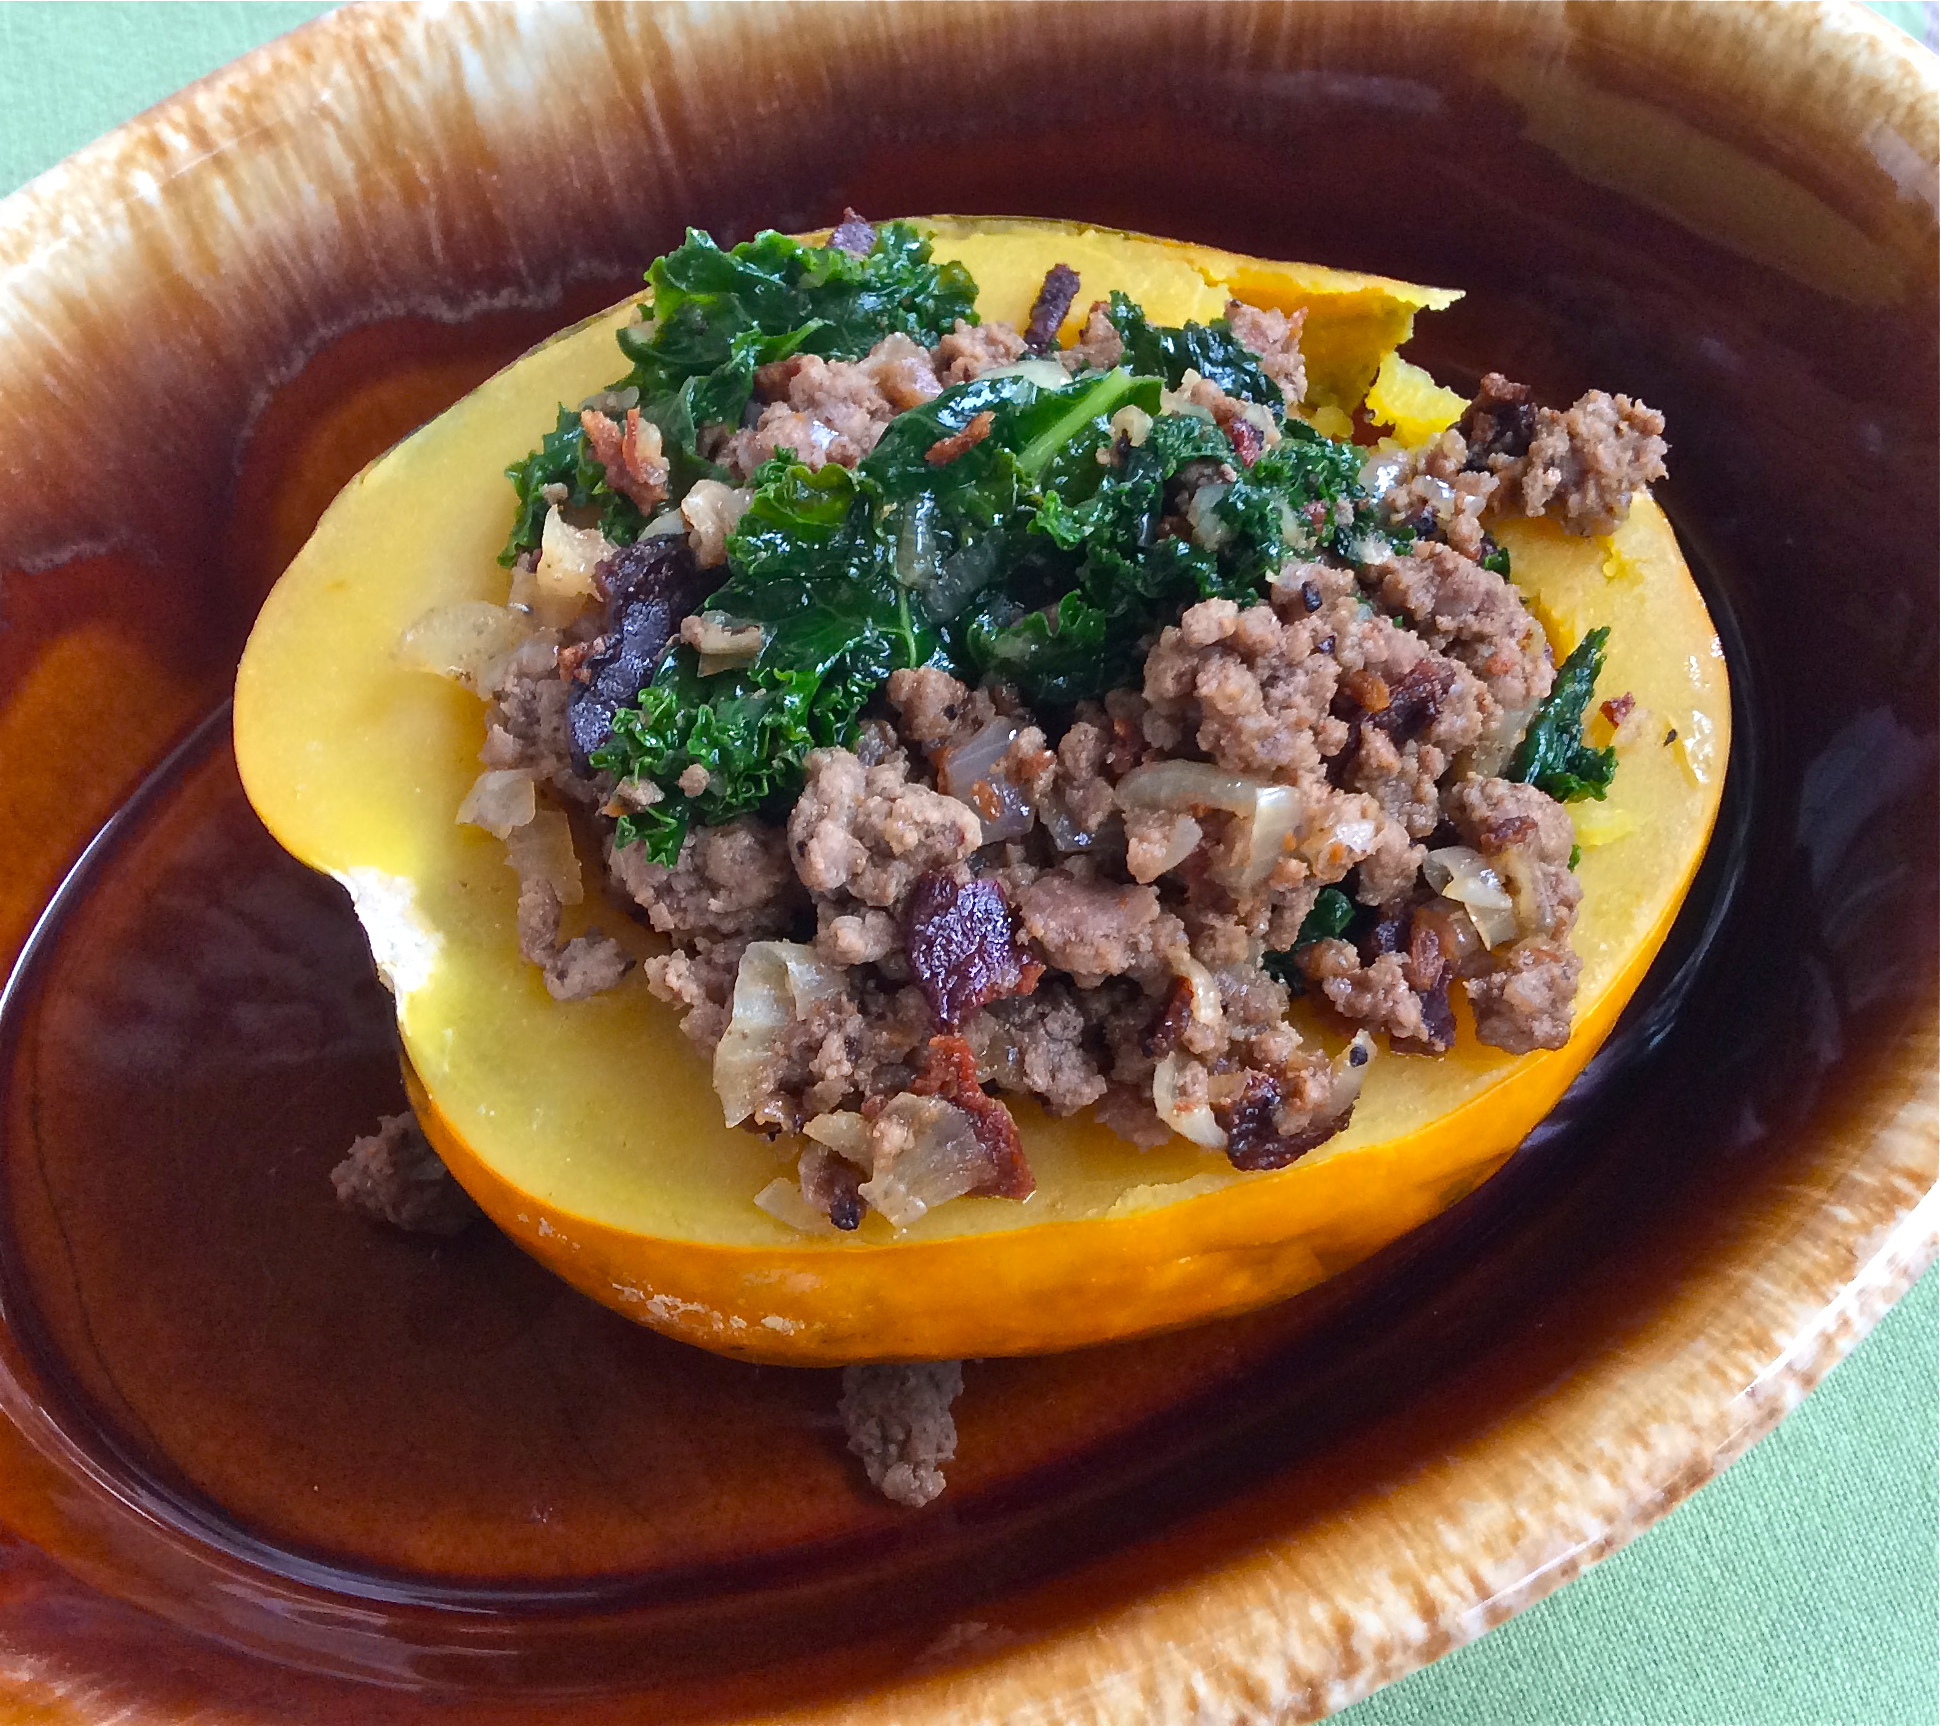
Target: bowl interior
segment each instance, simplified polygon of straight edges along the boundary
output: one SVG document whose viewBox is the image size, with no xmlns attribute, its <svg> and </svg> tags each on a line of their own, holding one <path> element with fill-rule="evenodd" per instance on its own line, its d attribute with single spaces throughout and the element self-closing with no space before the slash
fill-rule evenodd
<svg viewBox="0 0 1940 1726">
<path fill-rule="evenodd" d="M 1293 1553 L 1302 1595 L 1347 1613 L 1373 1539 L 1418 1601 L 1376 1656 L 1319 1613 L 1308 1718 L 1528 1599 L 1607 1487 L 1606 1546 L 1728 1454 L 1753 1388 L 1902 1225 L 1932 1175 L 1926 1116 L 1934 968 L 1936 286 L 1929 114 L 1891 107 L 1892 64 L 1809 78 L 1803 10 L 1756 38 L 1725 9 L 1231 6 L 1205 12 L 1047 7 L 584 12 L 336 16 L 186 98 L 188 118 L 221 139 L 150 209 L 125 190 L 181 141 L 159 121 L 120 135 L 74 171 L 102 231 L 24 278 L 18 306 L 55 333 L 1 361 L 0 448 L 21 478 L 0 501 L 0 795 L 11 816 L 0 942 L 24 953 L 3 1004 L 0 1516 L 92 1586 L 36 1570 L 50 1620 L 68 1610 L 93 1668 L 136 1686 L 158 1650 L 236 1705 L 330 1719 L 352 1677 L 479 1694 L 622 1690 L 700 1716 L 1008 1662 L 1104 1623 L 1140 1644 L 1133 1616 L 1208 1577 Z M 1432 1226 L 1309 1296 L 1246 1320 L 1060 1359 L 973 1364 L 949 1496 L 914 1518 L 861 1494 L 841 1450 L 833 1375 L 737 1366 L 667 1343 L 584 1302 L 491 1235 L 428 1249 L 337 1215 L 324 1174 L 352 1136 L 401 1104 L 386 1006 L 342 895 L 281 855 L 240 798 L 220 707 L 255 605 L 332 494 L 362 463 L 551 329 L 620 296 L 689 223 L 726 239 L 823 223 L 844 208 L 1060 215 L 1466 288 L 1467 299 L 1423 324 L 1411 354 L 1453 384 L 1499 369 L 1562 401 L 1591 386 L 1634 393 L 1668 414 L 1673 478 L 1660 490 L 1727 640 L 1738 738 L 1720 833 L 1676 935 L 1612 1045 L 1506 1171 Z M 116 482 L 74 492 L 66 430 L 80 412 Z M 402 67 L 395 100 L 330 96 L 344 67 Z M 419 1700 L 359 1690 L 359 1719 L 415 1718 Z M 1770 85 L 1784 73 L 1803 124 L 1778 128 Z M 43 217 L 46 189 L 14 203 L 17 242 Z M 249 1656 L 174 1637 L 127 1600 Z M 1446 1533 L 1479 1497 L 1509 1520 Z M 1744 1291 L 1761 1265 L 1780 1285 L 1762 1307 Z M 1916 1268 L 1904 1243 L 1878 1290 Z"/>
</svg>

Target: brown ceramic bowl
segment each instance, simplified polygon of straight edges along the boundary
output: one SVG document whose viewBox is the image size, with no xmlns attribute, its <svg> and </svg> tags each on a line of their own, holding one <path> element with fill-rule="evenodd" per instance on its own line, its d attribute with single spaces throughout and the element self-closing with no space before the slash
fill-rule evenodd
<svg viewBox="0 0 1940 1726">
<path fill-rule="evenodd" d="M 1935 62 L 1851 9 L 1806 6 L 1221 5 L 398 10 L 338 13 L 193 88 L 0 206 L 1 943 L 21 960 L 5 1000 L 0 1517 L 20 1542 L 0 1605 L 12 1705 L 67 1719 L 287 1721 L 548 1720 L 743 1719 L 787 1706 L 823 1720 L 1309 1721 L 1477 1634 L 1621 1544 L 1761 1435 L 1905 1289 L 1933 1248 L 1935 901 Z M 1563 398 L 1590 384 L 1636 392 L 1669 412 L 1675 478 L 1661 491 L 1728 639 L 1739 739 L 1725 819 L 1678 933 L 1614 1043 L 1503 1174 L 1430 1227 L 1308 1297 L 1250 1319 L 1130 1347 L 972 1367 L 950 1495 L 917 1517 L 866 1498 L 842 1457 L 829 1375 L 737 1366 L 629 1328 L 488 1235 L 430 1251 L 337 1214 L 323 1174 L 345 1142 L 399 1099 L 385 1003 L 337 889 L 284 859 L 239 798 L 221 708 L 252 611 L 325 502 L 362 462 L 547 331 L 620 296 L 687 222 L 727 236 L 821 223 L 842 208 L 1058 214 L 1468 288 L 1417 346 L 1451 380 L 1497 366 Z"/>
</svg>

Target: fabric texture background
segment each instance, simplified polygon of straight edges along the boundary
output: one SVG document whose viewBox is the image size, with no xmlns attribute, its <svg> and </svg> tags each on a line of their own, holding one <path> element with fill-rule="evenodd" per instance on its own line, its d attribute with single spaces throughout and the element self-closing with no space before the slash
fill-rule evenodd
<svg viewBox="0 0 1940 1726">
<path fill-rule="evenodd" d="M 1940 1286 L 1932 1273 L 1771 1437 L 1629 1547 L 1507 1625 L 1337 1716 L 1344 1726 L 1930 1726 L 1940 1714 L 1935 1618 L 1940 1617 L 1940 1561 L 1936 1561 L 1936 1431 L 1940 1429 Z M 18 1 L 0 6 L 0 195 L 12 190 L 83 144 L 214 68 L 329 9 L 303 0 L 190 0 L 174 5 Z M 1873 8 L 1933 46 L 1940 28 L 1935 0 L 1895 0 Z"/>
</svg>

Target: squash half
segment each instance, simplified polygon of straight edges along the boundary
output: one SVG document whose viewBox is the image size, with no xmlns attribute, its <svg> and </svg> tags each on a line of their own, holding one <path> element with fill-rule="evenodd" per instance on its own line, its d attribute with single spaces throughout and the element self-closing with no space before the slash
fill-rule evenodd
<svg viewBox="0 0 1940 1726">
<path fill-rule="evenodd" d="M 1504 524 L 1515 575 L 1562 655 L 1594 624 L 1613 630 L 1600 697 L 1629 691 L 1649 717 L 1626 732 L 1610 801 L 1577 805 L 1584 903 L 1574 939 L 1584 963 L 1574 1038 L 1565 1049 L 1516 1057 L 1477 1045 L 1466 1023 L 1448 1056 L 1377 1055 L 1349 1130 L 1281 1172 L 1244 1175 L 1184 1140 L 1143 1152 L 1092 1123 L 1017 1110 L 1039 1187 L 1030 1200 L 959 1199 L 897 1234 L 873 1214 L 855 1235 L 800 1235 L 755 1207 L 753 1196 L 792 1165 L 794 1150 L 723 1126 L 709 1071 L 636 971 L 610 994 L 559 1005 L 516 952 L 515 880 L 497 840 L 453 818 L 478 769 L 483 707 L 458 686 L 393 662 L 399 632 L 432 606 L 468 599 L 504 600 L 507 576 L 494 560 L 512 510 L 503 468 L 525 454 L 563 401 L 581 400 L 623 370 L 612 336 L 631 302 L 566 332 L 514 364 L 368 468 L 337 499 L 267 601 L 239 668 L 234 733 L 244 787 L 268 827 L 293 854 L 347 886 L 395 1000 L 414 1108 L 456 1176 L 499 1227 L 570 1283 L 623 1314 L 685 1341 L 755 1361 L 806 1364 L 1053 1352 L 1229 1316 L 1293 1294 L 1357 1262 L 1477 1186 L 1551 1108 L 1608 1033 L 1662 943 L 1703 853 L 1720 799 L 1729 745 L 1728 678 L 1717 636 L 1662 512 L 1643 496 L 1612 540 L 1574 539 L 1542 522 Z M 1432 383 L 1392 357 L 1420 310 L 1447 306 L 1455 293 L 1068 224 L 942 218 L 920 224 L 979 281 L 982 314 L 1022 323 L 1045 269 L 1061 260 L 1081 272 L 1079 306 L 1120 287 L 1163 323 L 1216 316 L 1229 295 L 1280 308 L 1304 307 L 1313 404 L 1339 413 L 1410 378 L 1432 402 Z M 655 939 L 604 905 L 596 919 L 645 955 Z"/>
</svg>

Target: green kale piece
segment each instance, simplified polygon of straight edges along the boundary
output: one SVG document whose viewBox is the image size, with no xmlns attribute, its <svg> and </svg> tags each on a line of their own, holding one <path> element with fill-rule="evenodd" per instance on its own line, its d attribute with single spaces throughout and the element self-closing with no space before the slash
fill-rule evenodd
<svg viewBox="0 0 1940 1726">
<path fill-rule="evenodd" d="M 1480 561 L 1482 567 L 1507 578 L 1512 575 L 1510 552 L 1499 544 L 1492 544 Z"/>
<path fill-rule="evenodd" d="M 1605 798 L 1617 766 L 1615 747 L 1595 748 L 1585 742 L 1582 734 L 1583 718 L 1604 662 L 1609 628 L 1599 627 L 1589 631 L 1559 669 L 1551 693 L 1539 707 L 1505 775 L 1510 780 L 1532 783 L 1558 801 Z"/>
<path fill-rule="evenodd" d="M 1267 953 L 1262 959 L 1262 970 L 1299 993 L 1304 992 L 1304 982 L 1293 961 L 1300 950 L 1323 938 L 1341 938 L 1357 917 L 1358 908 L 1350 896 L 1336 886 L 1322 889 L 1301 924 L 1292 947 L 1284 952 Z"/>
<path fill-rule="evenodd" d="M 670 468 L 670 496 L 678 497 L 697 479 L 720 474 L 699 452 L 699 431 L 708 424 L 739 425 L 758 367 L 805 351 L 830 359 L 858 359 L 887 335 L 900 332 L 930 347 L 961 318 L 975 324 L 975 283 L 960 263 L 933 264 L 928 241 L 907 223 L 884 223 L 867 255 L 808 244 L 771 231 L 723 252 L 707 234 L 689 229 L 685 243 L 649 268 L 652 319 L 618 332 L 619 347 L 634 369 L 613 388 L 635 391 L 641 415 L 659 427 Z M 585 451 L 576 411 L 562 406 L 558 426 L 527 459 L 509 469 L 520 505 L 501 563 L 537 545 L 547 507 L 540 488 L 556 482 L 570 487 L 569 506 L 601 508 L 603 532 L 610 517 L 620 539 L 635 538 L 645 522 L 631 502 L 605 488 L 603 467 Z"/>
<path fill-rule="evenodd" d="M 730 578 L 707 602 L 708 607 L 765 626 L 762 650 L 748 666 L 706 674 L 691 647 L 677 647 L 637 702 L 616 712 L 611 740 L 591 757 L 593 765 L 623 778 L 653 780 L 663 801 L 619 822 L 618 843 L 644 843 L 654 861 L 672 865 L 692 820 L 716 825 L 742 814 L 784 804 L 800 790 L 804 758 L 813 748 L 852 743 L 861 709 L 894 669 L 927 663 L 937 648 L 935 633 L 912 609 L 908 593 L 897 585 L 874 487 L 863 477 L 834 464 L 813 472 L 783 455 L 756 472 L 754 499 L 728 543 Z M 681 775 L 696 765 L 709 774 L 706 789 L 694 797 L 676 789 Z"/>
<path fill-rule="evenodd" d="M 555 484 L 567 487 L 567 506 L 576 510 L 599 510 L 599 530 L 614 543 L 632 543 L 645 525 L 645 518 L 632 500 L 608 487 L 604 467 L 587 453 L 577 409 L 561 405 L 556 428 L 545 435 L 538 449 L 504 471 L 513 484 L 518 506 L 513 529 L 498 562 L 509 567 L 521 552 L 538 547 L 549 504 L 543 489 Z"/>
<path fill-rule="evenodd" d="M 1224 317 L 1205 324 L 1190 322 L 1181 327 L 1152 325 L 1141 308 L 1120 291 L 1109 295 L 1106 314 L 1125 344 L 1125 361 L 1134 373 L 1162 376 L 1169 388 L 1178 389 L 1186 370 L 1194 370 L 1231 396 L 1265 405 L 1279 415 L 1286 401 L 1278 385 L 1264 371 L 1257 356 L 1236 337 Z"/>
</svg>

